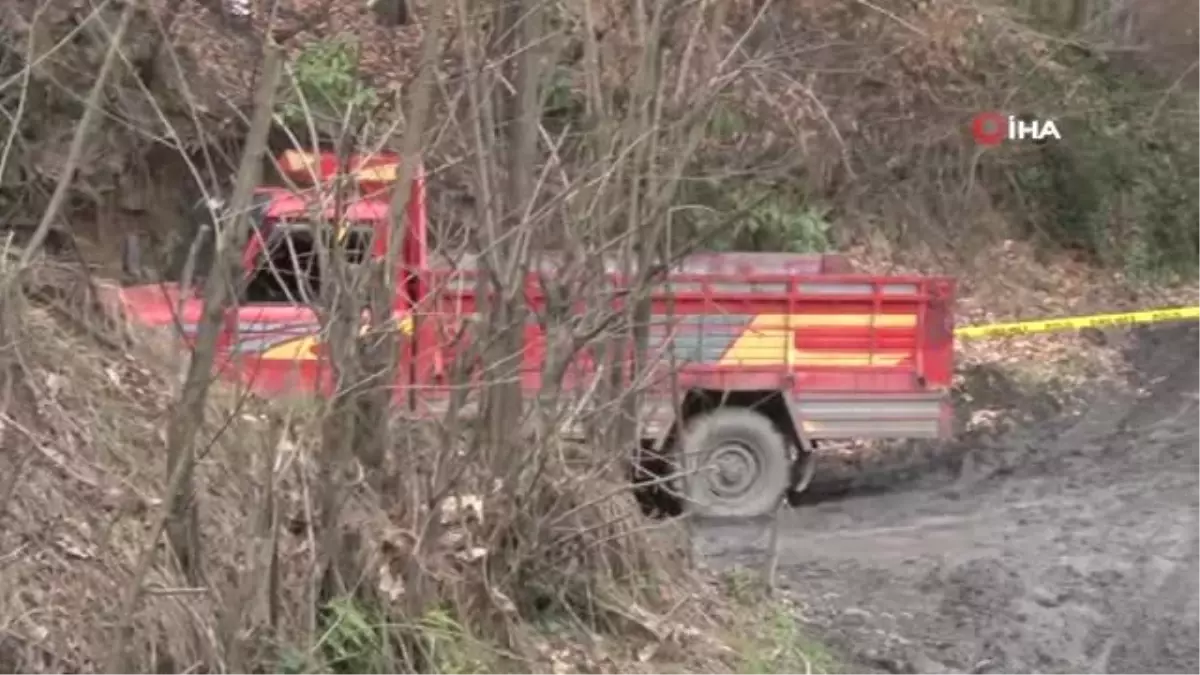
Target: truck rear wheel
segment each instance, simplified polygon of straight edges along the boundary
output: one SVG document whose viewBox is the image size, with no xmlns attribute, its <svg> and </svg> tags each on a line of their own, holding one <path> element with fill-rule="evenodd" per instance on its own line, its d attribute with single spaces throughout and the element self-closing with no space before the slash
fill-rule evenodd
<svg viewBox="0 0 1200 675">
<path fill-rule="evenodd" d="M 791 475 L 787 442 L 767 417 L 747 408 L 721 408 L 697 417 L 687 428 L 681 446 L 686 497 L 689 509 L 698 516 L 728 518 L 749 518 L 768 514 L 777 509 L 789 486 Z"/>
</svg>

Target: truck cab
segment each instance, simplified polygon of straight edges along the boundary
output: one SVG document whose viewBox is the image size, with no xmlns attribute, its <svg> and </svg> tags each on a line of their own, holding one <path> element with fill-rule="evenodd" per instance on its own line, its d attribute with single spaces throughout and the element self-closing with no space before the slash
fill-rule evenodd
<svg viewBox="0 0 1200 675">
<path fill-rule="evenodd" d="M 395 154 L 353 155 L 346 159 L 346 171 L 339 170 L 336 157 L 329 152 L 316 156 L 295 150 L 283 153 L 277 161 L 283 175 L 295 187 L 260 187 L 255 190 L 251 235 L 242 256 L 242 269 L 246 272 L 244 304 L 311 302 L 320 291 L 322 275 L 317 254 L 319 236 L 327 247 L 336 237 L 351 264 L 385 256 L 391 231 L 391 186 L 397 179 L 399 159 Z M 423 175 L 417 175 L 410 192 L 404 239 L 398 265 L 411 271 L 423 268 L 425 260 L 425 188 Z M 331 194 L 329 184 L 345 171 L 351 175 L 342 205 Z M 413 280 L 416 275 L 398 270 L 406 279 Z"/>
<path fill-rule="evenodd" d="M 250 230 L 240 257 L 242 278 L 236 305 L 228 311 L 221 340 L 222 358 L 232 377 L 243 380 L 254 392 L 272 397 L 299 388 L 306 391 L 321 380 L 311 369 L 320 346 L 316 304 L 325 280 L 317 253 L 319 240 L 327 244 L 337 239 L 351 264 L 384 257 L 391 231 L 391 189 L 399 169 L 399 158 L 393 153 L 353 155 L 340 161 L 335 154 L 287 151 L 275 158 L 285 185 L 266 185 L 255 188 L 248 217 Z M 134 325 L 174 330 L 187 345 L 195 336 L 204 303 L 202 277 L 123 286 L 107 284 L 101 290 L 112 307 Z M 402 281 L 396 311 L 405 312 L 410 299 L 421 295 L 418 285 L 426 254 L 425 185 L 423 172 L 418 170 L 411 186 L 404 237 L 397 267 Z M 221 220 L 226 202 L 218 200 L 202 205 L 204 221 Z M 332 180 L 347 178 L 341 204 L 333 197 Z M 295 354 L 287 369 L 279 368 L 280 354 Z M 201 262 L 196 271 L 203 275 L 207 266 Z"/>
</svg>

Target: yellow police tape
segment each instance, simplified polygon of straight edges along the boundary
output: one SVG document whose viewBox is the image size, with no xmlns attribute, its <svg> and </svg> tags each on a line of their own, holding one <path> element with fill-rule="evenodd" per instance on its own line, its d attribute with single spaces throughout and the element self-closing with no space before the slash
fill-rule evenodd
<svg viewBox="0 0 1200 675">
<path fill-rule="evenodd" d="M 1057 331 L 1076 330 L 1087 328 L 1101 328 L 1173 321 L 1194 320 L 1200 318 L 1200 307 L 1180 307 L 1124 313 L 1107 314 L 1065 318 L 959 327 L 954 330 L 957 338 L 1003 337 L 1018 336 Z"/>
</svg>

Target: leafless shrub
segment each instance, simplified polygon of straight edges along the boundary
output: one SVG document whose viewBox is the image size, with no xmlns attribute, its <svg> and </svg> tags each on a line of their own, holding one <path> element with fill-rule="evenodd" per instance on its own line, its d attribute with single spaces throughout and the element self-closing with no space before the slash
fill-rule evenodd
<svg viewBox="0 0 1200 675">
<path fill-rule="evenodd" d="M 680 534 L 643 522 L 628 492 L 625 458 L 636 441 L 639 394 L 662 368 L 645 350 L 649 287 L 681 251 L 668 246 L 675 190 L 701 140 L 711 102 L 732 82 L 740 60 L 693 36 L 685 52 L 714 66 L 701 86 L 661 77 L 667 24 L 724 22 L 723 10 L 663 1 L 629 8 L 642 48 L 630 51 L 634 86 L 622 102 L 599 87 L 601 45 L 594 29 L 582 47 L 592 61 L 588 127 L 577 130 L 587 163 L 564 162 L 565 133 L 552 134 L 541 124 L 542 61 L 554 43 L 540 4 L 520 1 L 490 22 L 484 4 L 459 3 L 453 13 L 465 70 L 451 79 L 443 69 L 441 33 L 431 20 L 418 81 L 406 104 L 402 144 L 405 158 L 417 158 L 435 131 L 456 139 L 476 198 L 476 221 L 434 251 L 441 264 L 474 269 L 480 319 L 464 326 L 459 361 L 447 365 L 456 395 L 437 415 L 390 407 L 400 337 L 392 319 L 397 249 L 376 265 L 344 266 L 337 245 L 319 251 L 332 275 L 319 297 L 310 299 L 320 315 L 337 386 L 332 396 L 302 404 L 257 401 L 232 386 L 211 384 L 216 331 L 232 295 L 227 271 L 242 228 L 226 225 L 204 292 L 204 324 L 181 385 L 174 338 L 126 331 L 95 310 L 94 296 L 71 299 L 45 271 L 59 269 L 29 249 L 21 262 L 4 257 L 0 324 L 5 382 L 0 432 L 13 479 L 0 485 L 5 526 L 1 534 L 0 648 L 23 670 L 176 670 L 245 671 L 296 654 L 328 669 L 329 616 L 343 601 L 378 613 L 371 669 L 428 671 L 453 667 L 448 658 L 527 668 L 568 658 L 528 621 L 548 615 L 581 629 L 630 641 L 683 661 L 728 658 L 700 637 L 710 599 L 687 578 Z M 273 87 L 266 76 L 229 219 L 243 215 Z M 529 320 L 544 332 L 546 359 L 535 365 L 542 389 L 531 396 L 519 383 L 530 363 L 520 359 Z M 347 116 L 338 152 L 379 144 L 378 133 Z M 458 651 L 448 657 L 436 625 L 436 617 L 450 617 Z M 421 123 L 435 105 L 454 112 L 440 129 Z M 70 325 L 51 309 L 47 295 L 85 318 Z M 576 7 L 584 23 L 595 22 L 598 8 L 589 2 Z M 623 271 L 630 283 L 618 289 L 605 282 L 609 271 Z M 358 307 L 371 307 L 367 337 L 360 336 Z M 65 268 L 54 275 L 85 279 L 87 272 Z M 582 352 L 595 366 L 577 373 Z M 405 197 L 397 195 L 392 212 L 402 215 Z M 545 297 L 530 305 L 528 287 Z M 604 657 L 634 667 L 625 655 Z"/>
</svg>

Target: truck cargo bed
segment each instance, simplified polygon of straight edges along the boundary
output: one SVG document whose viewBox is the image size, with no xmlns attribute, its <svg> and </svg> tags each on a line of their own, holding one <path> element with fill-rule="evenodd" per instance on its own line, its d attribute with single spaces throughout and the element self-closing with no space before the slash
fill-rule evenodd
<svg viewBox="0 0 1200 675">
<path fill-rule="evenodd" d="M 676 418 L 671 392 L 702 390 L 714 392 L 777 391 L 786 394 L 804 433 L 814 438 L 888 438 L 936 437 L 947 433 L 950 416 L 947 394 L 953 367 L 952 303 L 954 283 L 946 277 L 848 275 L 837 257 L 766 254 L 720 254 L 685 260 L 653 288 L 648 346 L 649 367 L 641 420 L 650 435 Z M 469 267 L 433 275 L 435 314 L 464 316 L 476 313 L 474 270 Z M 532 318 L 526 326 L 522 378 L 523 389 L 532 392 L 541 388 L 541 371 L 547 346 L 541 326 Z M 596 376 L 585 349 L 563 383 L 563 390 L 587 390 Z M 529 303 L 539 309 L 543 302 L 539 278 L 531 278 L 526 292 Z M 610 289 L 620 289 L 624 279 L 610 272 Z"/>
</svg>

